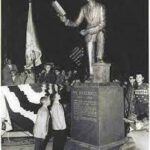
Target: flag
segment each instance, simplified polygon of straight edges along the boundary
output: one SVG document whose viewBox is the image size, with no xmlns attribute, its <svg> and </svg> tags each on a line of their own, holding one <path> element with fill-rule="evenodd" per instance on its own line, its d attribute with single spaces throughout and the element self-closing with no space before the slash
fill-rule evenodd
<svg viewBox="0 0 150 150">
<path fill-rule="evenodd" d="M 27 24 L 26 39 L 26 50 L 25 54 L 26 60 L 26 64 L 25 68 L 27 69 L 31 69 L 32 66 L 33 68 L 33 63 L 35 63 L 35 66 L 39 66 L 41 63 L 41 58 L 42 54 L 39 46 L 39 43 L 38 43 L 35 31 L 35 29 L 32 17 L 32 3 L 29 3 L 28 19 Z"/>
<path fill-rule="evenodd" d="M 69 58 L 78 66 L 82 65 L 81 64 L 82 59 L 84 55 L 84 49 L 79 47 L 75 47 L 71 52 L 71 55 L 70 53 Z"/>
<path fill-rule="evenodd" d="M 0 114 L 1 118 L 1 122 L 5 123 L 6 126 L 4 130 L 1 126 L 2 131 L 1 129 L 1 135 L 2 135 L 7 131 L 11 131 L 12 130 L 12 126 L 10 118 L 7 107 L 6 106 L 5 98 L 3 94 L 2 93 L 1 89 L 0 87 L 0 91 L 1 103 L 1 109 Z"/>
<path fill-rule="evenodd" d="M 12 125 L 14 122 L 21 130 L 25 131 L 29 131 L 32 135 L 34 124 L 36 120 L 38 110 L 41 106 L 40 101 L 41 97 L 45 96 L 46 94 L 46 87 L 42 85 L 36 84 L 30 85 L 32 84 L 24 84 L 26 85 L 8 86 L 1 87 L 0 91 L 3 104 L 3 108 L 1 114 L 4 114 L 0 116 L 2 119 L 7 120 L 8 123 L 9 121 L 10 127 L 6 129 L 6 131 L 13 130 L 14 132 L 14 129 Z M 57 85 L 55 85 L 49 84 L 49 89 L 48 89 L 50 94 L 53 94 L 54 92 L 53 87 L 57 92 Z"/>
</svg>

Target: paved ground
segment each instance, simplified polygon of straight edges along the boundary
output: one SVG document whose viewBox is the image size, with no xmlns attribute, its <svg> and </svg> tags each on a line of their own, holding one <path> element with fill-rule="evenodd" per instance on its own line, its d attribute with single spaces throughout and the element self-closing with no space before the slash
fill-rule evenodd
<svg viewBox="0 0 150 150">
<path fill-rule="evenodd" d="M 10 146 L 2 146 L 2 150 L 34 150 L 34 145 L 32 144 L 28 145 L 24 145 Z M 52 143 L 48 143 L 46 150 L 52 150 Z"/>
<path fill-rule="evenodd" d="M 34 143 L 33 139 L 13 139 L 7 140 L 9 139 L 4 139 L 4 141 L 2 145 L 2 150 L 34 150 Z M 52 150 L 52 141 L 50 141 L 47 146 L 46 150 Z"/>
</svg>

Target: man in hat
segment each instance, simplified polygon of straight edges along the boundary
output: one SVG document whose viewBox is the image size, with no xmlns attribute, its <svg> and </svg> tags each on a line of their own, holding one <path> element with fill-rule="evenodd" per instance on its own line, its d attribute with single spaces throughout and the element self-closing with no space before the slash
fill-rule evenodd
<svg viewBox="0 0 150 150">
<path fill-rule="evenodd" d="M 76 27 L 80 25 L 82 23 L 83 19 L 85 19 L 87 23 L 87 28 L 82 30 L 81 30 L 80 34 L 84 36 L 85 36 L 86 48 L 87 46 L 89 61 L 89 71 L 90 75 L 93 75 L 93 70 L 92 63 L 94 63 L 95 57 L 93 56 L 94 52 L 94 45 L 96 41 L 97 47 L 97 59 L 99 62 L 103 62 L 104 44 L 104 37 L 105 19 L 105 9 L 103 5 L 99 3 L 94 0 L 87 0 L 88 3 L 84 6 L 81 9 L 78 17 L 75 22 L 73 22 L 66 18 L 66 16 L 59 16 L 62 22 L 64 22 L 66 26 Z"/>
</svg>

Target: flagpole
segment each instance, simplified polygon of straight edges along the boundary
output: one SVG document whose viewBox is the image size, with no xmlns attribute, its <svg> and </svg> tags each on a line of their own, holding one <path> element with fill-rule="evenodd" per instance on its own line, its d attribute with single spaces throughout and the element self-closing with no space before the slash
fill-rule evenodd
<svg viewBox="0 0 150 150">
<path fill-rule="evenodd" d="M 34 67 L 36 67 L 35 63 L 36 57 L 35 52 L 36 51 L 32 50 L 32 56 L 33 54 L 32 59 L 33 57 L 32 61 L 33 65 L 33 69 L 35 84 L 37 82 L 36 73 L 36 68 Z"/>
</svg>

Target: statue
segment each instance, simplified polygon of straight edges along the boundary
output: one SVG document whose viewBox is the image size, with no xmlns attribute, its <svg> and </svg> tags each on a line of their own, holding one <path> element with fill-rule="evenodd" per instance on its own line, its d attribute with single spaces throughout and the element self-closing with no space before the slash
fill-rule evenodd
<svg viewBox="0 0 150 150">
<path fill-rule="evenodd" d="M 104 36 L 105 20 L 105 9 L 103 5 L 99 3 L 94 0 L 87 0 L 88 3 L 81 8 L 79 15 L 75 22 L 71 21 L 72 20 L 67 19 L 65 15 L 59 15 L 60 19 L 66 26 L 77 27 L 82 23 L 83 19 L 85 19 L 87 23 L 87 25 L 86 29 L 81 30 L 80 33 L 81 35 L 85 36 L 86 48 L 87 46 L 89 61 L 89 71 L 91 77 L 93 74 L 93 69 L 92 64 L 95 63 L 94 54 L 93 56 L 95 48 L 94 47 L 94 46 L 96 42 L 97 57 L 97 61 L 101 63 L 103 63 L 104 44 L 105 40 Z"/>
</svg>

